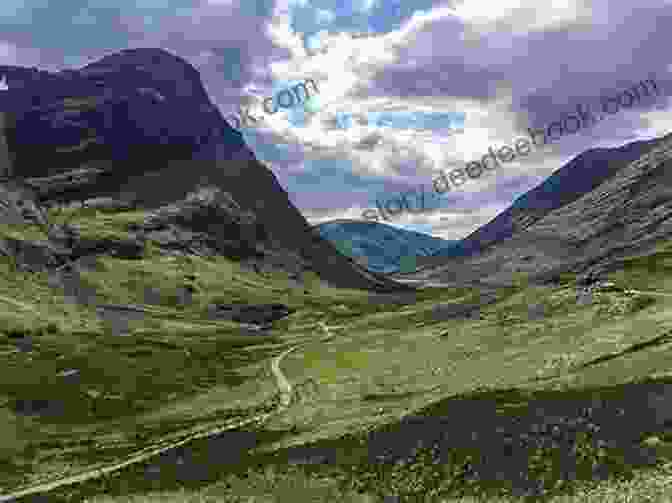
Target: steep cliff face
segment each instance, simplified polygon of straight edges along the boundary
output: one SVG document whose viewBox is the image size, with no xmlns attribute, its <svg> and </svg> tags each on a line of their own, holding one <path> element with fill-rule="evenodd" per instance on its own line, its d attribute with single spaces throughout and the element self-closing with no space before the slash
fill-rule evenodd
<svg viewBox="0 0 672 503">
<path fill-rule="evenodd" d="M 612 168 L 614 172 L 598 186 L 570 202 L 545 213 L 531 224 L 512 233 L 510 237 L 492 243 L 488 249 L 470 257 L 453 259 L 441 265 L 429 267 L 412 276 L 437 280 L 464 282 L 507 283 L 514 273 L 528 273 L 539 279 L 549 279 L 559 272 L 570 271 L 585 274 L 617 268 L 620 260 L 625 257 L 646 254 L 658 243 L 672 235 L 672 134 L 645 144 L 656 146 L 636 160 L 624 165 L 618 154 Z M 582 177 L 582 170 L 568 172 L 573 176 Z"/>
<path fill-rule="evenodd" d="M 232 211 L 253 214 L 257 238 L 301 255 L 323 279 L 337 286 L 395 291 L 400 286 L 383 277 L 371 273 L 340 254 L 331 244 L 312 232 L 308 223 L 294 206 L 270 170 L 258 161 L 243 141 L 242 135 L 230 127 L 209 99 L 196 69 L 180 58 L 160 49 L 132 49 L 109 55 L 80 69 L 55 73 L 19 67 L 0 66 L 0 74 L 5 77 L 9 89 L 0 93 L 0 109 L 6 118 L 8 155 L 4 173 L 15 182 L 20 182 L 34 191 L 37 202 L 46 205 L 55 203 L 106 197 L 152 211 L 183 201 L 204 187 L 213 187 L 228 194 L 236 204 L 227 206 Z"/>
</svg>

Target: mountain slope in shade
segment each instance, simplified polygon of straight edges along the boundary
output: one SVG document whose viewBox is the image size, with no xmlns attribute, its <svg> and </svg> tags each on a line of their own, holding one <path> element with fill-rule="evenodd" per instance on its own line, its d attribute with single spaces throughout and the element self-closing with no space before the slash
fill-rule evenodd
<svg viewBox="0 0 672 503">
<path fill-rule="evenodd" d="M 538 221 L 553 210 L 575 201 L 598 186 L 628 164 L 639 158 L 654 146 L 658 140 L 632 142 L 617 148 L 598 148 L 585 151 L 564 165 L 541 183 L 514 201 L 512 205 L 489 222 L 459 242 L 455 252 L 448 255 L 439 252 L 433 257 L 422 257 L 418 259 L 418 266 L 440 265 L 448 258 L 458 255 L 468 256 L 480 253 L 492 245 L 508 238 Z"/>
<path fill-rule="evenodd" d="M 422 233 L 401 229 L 381 223 L 355 220 L 340 219 L 319 224 L 315 226 L 322 236 L 331 242 L 344 254 L 351 257 L 372 271 L 383 273 L 391 273 L 415 269 L 415 256 L 426 256 L 451 247 L 455 242 L 431 236 Z"/>
<path fill-rule="evenodd" d="M 559 273 L 568 271 L 588 276 L 617 269 L 624 258 L 649 254 L 663 240 L 672 237 L 672 133 L 664 137 L 650 142 L 638 142 L 632 148 L 636 151 L 645 146 L 656 146 L 635 161 L 626 163 L 619 157 L 619 152 L 628 158 L 632 152 L 628 148 L 612 149 L 611 153 L 616 159 L 610 167 L 615 172 L 595 188 L 576 199 L 550 211 L 543 208 L 533 222 L 520 224 L 509 238 L 491 242 L 487 249 L 467 257 L 444 259 L 443 264 L 430 266 L 410 275 L 410 279 L 430 279 L 436 281 L 464 283 L 477 282 L 495 284 L 507 283 L 519 272 L 541 281 L 555 279 Z M 581 176 L 582 171 L 577 171 L 575 176 Z M 525 216 L 524 210 L 519 210 L 519 214 Z"/>
<path fill-rule="evenodd" d="M 3 174 L 33 189 L 40 205 L 108 197 L 149 211 L 172 205 L 205 187 L 226 192 L 232 201 L 221 208 L 252 215 L 256 223 L 248 241 L 265 241 L 275 248 L 299 254 L 322 279 L 335 286 L 382 290 L 397 290 L 401 285 L 367 270 L 341 254 L 327 241 L 311 231 L 311 226 L 293 205 L 271 171 L 257 160 L 240 133 L 231 128 L 208 97 L 197 70 L 186 61 L 161 49 L 143 48 L 125 50 L 109 55 L 80 69 L 52 72 L 0 64 L 0 74 L 5 77 L 8 89 L 0 93 L 0 110 L 6 119 L 10 166 L 3 166 Z M 221 237 L 226 241 L 239 239 L 237 233 Z"/>
</svg>

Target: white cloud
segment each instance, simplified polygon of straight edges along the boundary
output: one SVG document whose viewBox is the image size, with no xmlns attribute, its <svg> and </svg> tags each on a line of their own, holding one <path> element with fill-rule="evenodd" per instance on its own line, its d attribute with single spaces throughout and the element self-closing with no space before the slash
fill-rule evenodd
<svg viewBox="0 0 672 503">
<path fill-rule="evenodd" d="M 400 174 L 385 160 L 393 157 L 394 145 L 405 144 L 411 146 L 408 158 L 415 159 L 430 156 L 417 154 L 425 148 L 430 151 L 435 151 L 433 144 L 437 139 L 432 133 L 422 133 L 390 129 L 383 131 L 379 128 L 355 124 L 347 130 L 335 129 L 326 125 L 338 111 L 346 111 L 354 115 L 365 116 L 370 112 L 388 109 L 447 111 L 464 110 L 465 104 L 456 105 L 443 98 L 414 103 L 407 99 L 393 98 L 361 98 L 356 96 L 359 90 L 364 88 L 377 71 L 396 61 L 396 53 L 393 49 L 393 43 L 399 39 L 388 35 L 352 38 L 347 32 L 332 35 L 322 32 L 320 36 L 322 50 L 309 57 L 302 54 L 288 60 L 273 63 L 270 69 L 275 80 L 283 81 L 315 78 L 319 83 L 319 98 L 321 106 L 305 127 L 291 126 L 281 112 L 266 117 L 266 125 L 278 142 L 301 142 L 306 149 L 306 156 L 311 159 L 330 158 L 336 156 L 352 157 L 354 173 L 400 178 Z M 373 134 L 382 135 L 381 146 L 369 152 L 354 148 Z"/>
<path fill-rule="evenodd" d="M 540 2 L 533 0 L 501 0 L 494 2 L 487 0 L 471 0 L 461 4 L 454 8 L 453 12 L 468 28 L 467 32 L 492 32 L 497 31 L 508 32 L 515 36 L 531 32 L 556 29 L 562 26 L 590 21 L 592 10 L 589 3 L 576 0 L 548 0 L 544 2 Z"/>
</svg>

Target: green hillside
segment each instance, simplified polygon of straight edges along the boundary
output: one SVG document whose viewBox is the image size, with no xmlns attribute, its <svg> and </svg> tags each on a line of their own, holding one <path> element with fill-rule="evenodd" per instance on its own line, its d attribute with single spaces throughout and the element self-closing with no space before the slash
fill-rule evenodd
<svg viewBox="0 0 672 503">
<path fill-rule="evenodd" d="M 145 287 L 156 288 L 161 300 L 130 322 L 128 336 L 113 335 L 91 307 L 71 304 L 53 291 L 46 274 L 19 272 L 8 259 L 0 258 L 1 285 L 1 381 L 0 479 L 4 494 L 114 463 L 145 449 L 173 444 L 188 435 L 248 423 L 239 430 L 257 435 L 232 463 L 216 462 L 223 451 L 236 450 L 232 443 L 201 439 L 181 447 L 198 471 L 190 478 L 178 477 L 176 462 L 151 458 L 101 477 L 51 490 L 48 501 L 210 501 L 384 501 L 384 496 L 399 495 L 402 501 L 478 501 L 477 494 L 487 494 L 487 501 L 522 501 L 511 483 L 513 467 L 525 466 L 520 480 L 540 480 L 550 501 L 627 501 L 628 487 L 638 487 L 636 501 L 668 501 L 645 496 L 663 494 L 672 439 L 663 409 L 655 409 L 657 389 L 670 380 L 668 347 L 672 326 L 672 286 L 668 276 L 670 247 L 663 243 L 654 255 L 626 260 L 621 271 L 610 274 L 614 286 L 593 292 L 591 303 L 579 303 L 572 277 L 553 287 L 528 285 L 521 277 L 518 286 L 496 292 L 497 301 L 481 308 L 479 316 L 445 319 L 434 314 L 438 303 L 474 305 L 482 292 L 450 289 L 421 289 L 414 304 L 376 302 L 367 292 L 327 288 L 313 275 L 305 288 L 296 288 L 281 273 L 252 274 L 225 258 L 163 257 L 150 245 L 141 261 L 99 256 L 95 266 L 82 273 L 82 282 L 99 292 L 99 303 L 143 305 Z M 296 311 L 274 325 L 269 336 L 240 336 L 237 323 L 208 320 L 208 304 L 235 301 L 285 304 Z M 422 435 L 400 419 L 409 415 L 444 419 L 441 456 L 432 442 L 388 461 L 372 461 L 369 454 L 380 448 L 374 438 L 388 438 L 382 446 L 399 446 Z M 86 234 L 124 235 L 124 225 L 142 216 L 132 212 L 102 214 L 81 212 L 67 216 Z M 563 446 L 546 443 L 517 444 L 546 421 L 565 432 L 574 454 L 572 480 L 564 479 Z M 278 390 L 270 366 L 271 359 L 295 345 L 297 349 L 282 360 L 282 370 L 297 392 L 287 408 L 278 407 Z M 52 400 L 63 404 L 64 414 L 20 417 L 13 412 L 17 400 Z M 606 412 L 572 430 L 567 427 L 598 395 Z M 298 465 L 296 446 L 308 446 L 303 456 L 331 453 L 329 463 Z M 192 304 L 181 305 L 175 293 L 188 277 L 195 290 Z M 35 229 L 15 226 L 5 231 L 36 240 Z M 58 375 L 69 369 L 79 369 L 79 381 L 69 383 Z M 17 350 L 17 340 L 32 336 L 33 351 Z M 320 323 L 326 324 L 334 335 L 325 343 Z M 645 464 L 634 453 L 649 453 Z M 595 470 L 609 474 L 600 483 Z"/>
</svg>

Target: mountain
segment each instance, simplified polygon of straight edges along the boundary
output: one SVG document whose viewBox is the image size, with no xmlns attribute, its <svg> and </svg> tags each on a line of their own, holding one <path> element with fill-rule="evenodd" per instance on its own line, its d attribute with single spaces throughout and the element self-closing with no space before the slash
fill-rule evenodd
<svg viewBox="0 0 672 503">
<path fill-rule="evenodd" d="M 335 245 L 343 254 L 351 257 L 372 271 L 383 273 L 390 273 L 414 269 L 415 256 L 427 256 L 452 246 L 455 242 L 441 239 L 418 232 L 405 230 L 381 223 L 355 220 L 340 219 L 319 224 L 315 226 L 320 235 Z"/>
<path fill-rule="evenodd" d="M 512 205 L 489 222 L 458 242 L 457 254 L 467 256 L 482 252 L 495 243 L 509 238 L 516 232 L 536 222 L 552 211 L 576 200 L 586 193 L 594 189 L 629 163 L 639 158 L 656 144 L 657 140 L 632 142 L 617 148 L 603 148 L 591 149 L 580 154 L 557 170 L 540 184 L 516 199 Z M 420 267 L 441 264 L 446 255 L 439 252 L 435 256 L 417 260 Z"/>
<path fill-rule="evenodd" d="M 389 291 L 405 287 L 369 271 L 339 253 L 333 245 L 315 233 L 291 201 L 270 170 L 256 159 L 239 132 L 232 129 L 209 99 L 197 70 L 184 60 L 161 49 L 144 48 L 119 51 L 76 70 L 53 72 L 13 66 L 0 66 L 0 72 L 9 89 L 0 92 L 0 109 L 6 129 L 6 153 L 0 156 L 0 168 L 8 181 L 33 195 L 35 204 L 42 207 L 105 199 L 115 204 L 161 213 L 161 228 L 155 222 L 137 232 L 145 237 L 149 231 L 163 235 L 163 247 L 191 248 L 192 244 L 242 259 L 262 261 L 283 255 L 287 262 L 300 262 L 333 286 Z M 173 237 L 183 231 L 187 237 Z"/>
<path fill-rule="evenodd" d="M 628 256 L 647 253 L 672 233 L 672 164 L 672 133 L 660 138 L 643 142 L 634 142 L 615 149 L 598 149 L 587 151 L 571 161 L 542 184 L 521 197 L 507 210 L 460 243 L 468 246 L 469 256 L 454 258 L 430 257 L 423 269 L 410 276 L 445 281 L 507 282 L 514 273 L 527 273 L 538 279 L 550 279 L 565 271 L 590 275 L 618 267 L 619 261 Z"/>
</svg>

